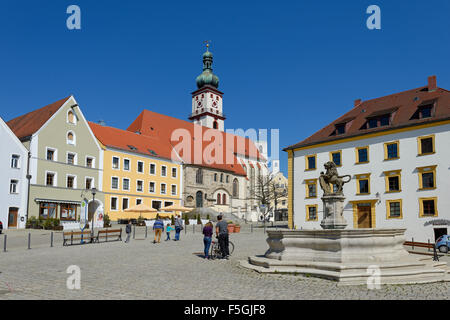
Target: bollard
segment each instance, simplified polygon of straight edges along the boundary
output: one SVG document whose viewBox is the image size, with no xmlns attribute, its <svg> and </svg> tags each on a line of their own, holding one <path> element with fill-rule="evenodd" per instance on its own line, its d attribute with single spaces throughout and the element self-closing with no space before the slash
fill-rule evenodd
<svg viewBox="0 0 450 320">
<path fill-rule="evenodd" d="M 185 234 L 187 233 L 187 225 L 184 226 Z"/>
<path fill-rule="evenodd" d="M 195 225 L 193 225 L 193 233 L 195 233 Z"/>
<path fill-rule="evenodd" d="M 145 237 L 147 240 L 148 229 L 147 225 L 145 228 Z"/>
<path fill-rule="evenodd" d="M 135 237 L 136 225 L 134 225 L 133 232 L 133 239 L 135 239 Z"/>
<path fill-rule="evenodd" d="M 4 238 L 4 252 L 8 251 L 7 250 L 7 236 L 5 233 Z"/>
<path fill-rule="evenodd" d="M 251 233 L 253 233 L 253 223 L 251 223 Z"/>
<path fill-rule="evenodd" d="M 412 238 L 412 250 L 414 250 L 414 238 Z"/>
<path fill-rule="evenodd" d="M 51 232 L 51 247 L 53 247 L 53 232 Z"/>
<path fill-rule="evenodd" d="M 31 233 L 29 233 L 28 236 L 28 249 L 31 249 Z"/>
<path fill-rule="evenodd" d="M 430 250 L 430 239 L 428 239 L 428 253 Z"/>
</svg>

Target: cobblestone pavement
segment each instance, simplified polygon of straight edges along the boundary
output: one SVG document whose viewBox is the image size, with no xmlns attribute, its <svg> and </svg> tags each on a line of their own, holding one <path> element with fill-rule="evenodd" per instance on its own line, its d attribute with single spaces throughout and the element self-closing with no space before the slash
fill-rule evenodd
<svg viewBox="0 0 450 320">
<path fill-rule="evenodd" d="M 158 244 L 152 244 L 153 234 L 149 232 L 147 239 L 133 240 L 128 244 L 121 242 L 113 242 L 78 246 L 64 247 L 59 243 L 52 248 L 43 245 L 29 250 L 24 246 L 0 253 L 0 299 L 173 299 L 190 299 L 197 300 L 220 299 L 248 299 L 252 300 L 273 299 L 421 299 L 450 299 L 449 283 L 440 283 L 417 285 L 396 285 L 382 286 L 380 290 L 369 290 L 364 286 L 338 287 L 336 283 L 328 280 L 291 275 L 262 274 L 239 267 L 239 260 L 245 259 L 250 255 L 264 254 L 267 247 L 263 231 L 256 229 L 253 233 L 244 228 L 243 232 L 230 236 L 236 247 L 235 252 L 230 260 L 209 261 L 202 259 L 203 242 L 200 232 L 183 234 L 180 242 L 163 240 Z M 81 290 L 67 290 L 66 281 L 70 275 L 66 271 L 70 265 L 78 265 L 81 270 Z"/>
</svg>

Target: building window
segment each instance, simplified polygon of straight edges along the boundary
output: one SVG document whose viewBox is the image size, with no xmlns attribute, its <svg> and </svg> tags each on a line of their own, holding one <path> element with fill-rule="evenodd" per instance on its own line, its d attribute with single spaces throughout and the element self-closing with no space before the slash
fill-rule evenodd
<svg viewBox="0 0 450 320">
<path fill-rule="evenodd" d="M 370 174 L 359 174 L 361 175 L 356 175 L 357 187 L 357 194 L 359 195 L 370 194 Z"/>
<path fill-rule="evenodd" d="M 227 204 L 227 196 L 228 195 L 224 194 L 222 196 L 222 204 L 225 205 Z"/>
<path fill-rule="evenodd" d="M 306 170 L 315 170 L 316 168 L 316 155 L 310 155 L 305 158 L 306 160 Z"/>
<path fill-rule="evenodd" d="M 166 194 L 166 184 L 162 183 L 161 184 L 160 186 L 161 190 L 161 194 Z"/>
<path fill-rule="evenodd" d="M 167 167 L 165 166 L 161 166 L 161 175 L 162 177 L 166 177 L 167 173 Z"/>
<path fill-rule="evenodd" d="M 318 206 L 316 205 L 306 205 L 306 220 L 309 221 L 317 221 L 318 219 Z"/>
<path fill-rule="evenodd" d="M 305 180 L 306 190 L 306 198 L 316 198 L 317 196 L 317 179 L 313 179 L 311 180 Z"/>
<path fill-rule="evenodd" d="M 142 199 L 136 199 L 136 205 L 138 205 L 142 203 Z"/>
<path fill-rule="evenodd" d="M 364 147 L 356 148 L 356 163 L 359 164 L 364 163 L 368 163 L 369 161 L 369 147 L 368 146 Z"/>
<path fill-rule="evenodd" d="M 75 182 L 76 184 L 75 176 L 67 176 L 67 178 L 66 187 L 72 189 L 76 188 Z"/>
<path fill-rule="evenodd" d="M 76 220 L 76 218 L 77 206 L 73 204 L 61 204 L 60 207 L 60 219 L 63 220 Z"/>
<path fill-rule="evenodd" d="M 52 161 L 56 161 L 56 158 L 55 153 L 56 153 L 54 149 L 51 149 L 47 148 L 46 156 L 46 160 Z"/>
<path fill-rule="evenodd" d="M 160 210 L 162 203 L 161 201 L 152 200 L 152 208 L 157 209 L 155 210 Z"/>
<path fill-rule="evenodd" d="M 111 189 L 118 189 L 118 187 L 119 179 L 116 177 L 112 177 L 111 180 Z"/>
<path fill-rule="evenodd" d="M 40 205 L 39 215 L 44 219 L 52 218 L 56 218 L 57 214 L 57 204 L 55 203 L 45 203 L 41 202 Z"/>
<path fill-rule="evenodd" d="M 47 173 L 46 176 L 46 185 L 49 186 L 55 186 L 55 173 Z"/>
<path fill-rule="evenodd" d="M 70 131 L 69 133 L 68 131 L 67 138 L 67 144 L 69 144 L 74 145 L 75 143 L 75 137 L 74 133 Z"/>
<path fill-rule="evenodd" d="M 85 183 L 85 189 L 89 190 L 90 189 L 93 187 L 93 179 L 91 178 L 86 178 Z"/>
<path fill-rule="evenodd" d="M 138 161 L 137 164 L 137 169 L 138 173 L 144 173 L 144 163 L 142 161 Z"/>
<path fill-rule="evenodd" d="M 130 171 L 130 160 L 128 159 L 124 159 L 123 166 L 123 170 L 126 171 Z"/>
<path fill-rule="evenodd" d="M 112 168 L 115 169 L 119 169 L 119 158 L 117 157 L 113 157 L 112 160 Z"/>
<path fill-rule="evenodd" d="M 399 141 L 394 141 L 396 142 L 392 142 L 386 143 L 384 144 L 385 158 L 385 160 L 394 160 L 399 158 Z"/>
<path fill-rule="evenodd" d="M 384 172 L 385 178 L 386 192 L 389 193 L 396 192 L 400 192 L 401 190 L 401 170 L 396 170 L 392 171 L 386 171 Z"/>
<path fill-rule="evenodd" d="M 10 180 L 10 193 L 13 194 L 17 194 L 18 192 L 18 182 L 20 181 L 16 180 Z"/>
<path fill-rule="evenodd" d="M 125 210 L 129 208 L 129 199 L 127 198 L 123 198 L 122 201 L 122 210 Z"/>
<path fill-rule="evenodd" d="M 172 178 L 176 178 L 177 176 L 177 168 L 172 168 Z"/>
<path fill-rule="evenodd" d="M 217 173 L 214 173 L 214 182 L 217 182 Z"/>
<path fill-rule="evenodd" d="M 223 180 L 223 176 L 224 176 L 222 172 L 220 175 L 220 181 L 222 184 Z"/>
<path fill-rule="evenodd" d="M 151 165 L 150 163 L 150 173 L 151 175 L 155 175 L 156 171 L 156 165 L 152 163 Z"/>
<path fill-rule="evenodd" d="M 378 127 L 387 126 L 390 124 L 390 119 L 391 115 L 390 113 L 386 113 L 388 114 L 381 115 L 374 117 L 367 118 L 367 120 L 365 124 L 360 128 L 362 129 L 369 129 Z"/>
<path fill-rule="evenodd" d="M 221 196 L 218 192 L 217 197 L 217 204 L 220 205 L 221 203 Z"/>
<path fill-rule="evenodd" d="M 126 191 L 129 191 L 130 187 L 130 180 L 127 178 L 123 178 L 123 185 L 122 189 Z"/>
<path fill-rule="evenodd" d="M 72 124 L 76 124 L 75 119 L 74 113 L 72 111 L 68 111 L 67 117 L 67 121 Z"/>
<path fill-rule="evenodd" d="M 226 183 L 229 183 L 229 175 L 227 175 L 226 178 Z"/>
<path fill-rule="evenodd" d="M 419 106 L 417 110 L 411 118 L 410 120 L 419 119 L 429 118 L 432 117 L 433 104 L 425 104 L 427 105 Z"/>
<path fill-rule="evenodd" d="M 110 204 L 110 208 L 112 211 L 116 211 L 117 209 L 117 198 L 115 197 L 111 197 Z"/>
<path fill-rule="evenodd" d="M 435 146 L 434 139 L 434 135 L 430 135 L 432 136 L 422 137 L 418 137 L 418 155 L 420 156 L 424 155 L 433 154 L 435 153 Z"/>
<path fill-rule="evenodd" d="M 149 193 L 155 193 L 155 182 L 150 182 L 149 185 Z"/>
<path fill-rule="evenodd" d="M 432 216 L 436 217 L 438 216 L 437 205 L 437 199 L 438 198 L 435 197 L 431 198 L 421 198 L 419 199 L 420 211 L 420 217 L 428 217 Z"/>
<path fill-rule="evenodd" d="M 171 185 L 171 194 L 173 195 L 177 195 L 177 186 L 175 185 Z"/>
<path fill-rule="evenodd" d="M 143 192 L 143 181 L 141 180 L 137 180 L 136 188 L 137 192 Z"/>
<path fill-rule="evenodd" d="M 94 164 L 93 161 L 94 163 L 94 159 L 91 157 L 86 157 L 86 167 L 91 168 L 93 168 Z"/>
<path fill-rule="evenodd" d="M 391 219 L 395 218 L 400 219 L 402 218 L 402 200 L 387 200 L 386 203 L 387 219 Z"/>
<path fill-rule="evenodd" d="M 436 187 L 436 165 L 432 166 L 424 167 L 421 167 L 417 168 L 419 175 L 419 188 L 420 190 L 424 190 L 435 189 Z"/>
<path fill-rule="evenodd" d="M 197 168 L 196 175 L 196 183 L 199 184 L 203 184 L 203 171 L 200 167 L 198 170 Z"/>
<path fill-rule="evenodd" d="M 236 177 L 233 181 L 233 196 L 234 198 L 238 198 L 239 196 L 239 183 Z"/>
<path fill-rule="evenodd" d="M 340 150 L 335 152 L 330 152 L 330 161 L 334 162 L 336 166 L 340 167 L 341 165 L 342 167 L 342 151 Z"/>
<path fill-rule="evenodd" d="M 68 153 L 67 156 L 67 164 L 75 165 L 76 163 L 76 155 L 73 153 Z"/>
<path fill-rule="evenodd" d="M 20 156 L 18 155 L 12 155 L 11 162 L 11 168 L 19 168 L 19 160 Z"/>
</svg>

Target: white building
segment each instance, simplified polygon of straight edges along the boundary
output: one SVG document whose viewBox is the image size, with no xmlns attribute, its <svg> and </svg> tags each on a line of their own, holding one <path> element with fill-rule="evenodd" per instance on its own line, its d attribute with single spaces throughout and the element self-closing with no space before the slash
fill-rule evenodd
<svg viewBox="0 0 450 320">
<path fill-rule="evenodd" d="M 323 218 L 322 193 L 318 180 L 321 171 L 325 171 L 323 165 L 328 161 L 333 161 L 337 166 L 339 175 L 351 175 L 351 181 L 343 186 L 346 199 L 344 217 L 348 223 L 347 228 L 406 228 L 406 236 L 409 241 L 434 242 L 440 234 L 447 234 L 450 221 L 450 147 L 450 91 L 436 87 L 436 76 L 429 77 L 427 86 L 368 101 L 357 100 L 353 109 L 341 117 L 303 141 L 285 149 L 289 155 L 289 219 L 290 227 L 308 229 L 320 229 L 320 222 Z"/>
<path fill-rule="evenodd" d="M 28 190 L 27 170 L 28 160 L 28 151 L 0 117 L 0 144 L 2 147 L 0 157 L 0 180 L 2 186 L 0 190 L 0 218 L 4 229 L 13 228 L 24 228 L 26 223 Z"/>
</svg>

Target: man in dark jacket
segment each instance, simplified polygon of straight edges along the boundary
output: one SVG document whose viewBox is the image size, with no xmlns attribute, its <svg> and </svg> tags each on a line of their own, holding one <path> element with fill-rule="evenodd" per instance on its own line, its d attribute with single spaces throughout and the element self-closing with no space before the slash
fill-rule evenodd
<svg viewBox="0 0 450 320">
<path fill-rule="evenodd" d="M 131 220 L 130 219 L 127 225 L 126 224 L 126 228 L 125 232 L 126 230 L 127 237 L 125 241 L 125 243 L 127 243 L 131 240 L 130 239 L 132 228 Z"/>
</svg>

